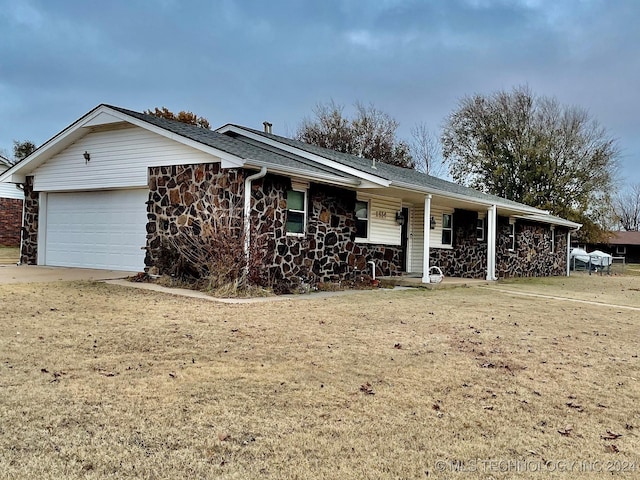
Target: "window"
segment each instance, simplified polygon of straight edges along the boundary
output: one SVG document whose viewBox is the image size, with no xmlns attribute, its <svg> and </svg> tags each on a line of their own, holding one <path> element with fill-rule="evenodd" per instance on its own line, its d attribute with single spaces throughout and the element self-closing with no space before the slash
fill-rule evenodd
<svg viewBox="0 0 640 480">
<path fill-rule="evenodd" d="M 626 255 L 626 246 L 618 245 L 616 248 L 616 254 L 619 255 Z"/>
<path fill-rule="evenodd" d="M 555 228 L 553 225 L 551 228 L 551 253 L 555 253 L 556 238 L 555 233 Z"/>
<path fill-rule="evenodd" d="M 478 218 L 477 221 L 477 225 L 476 229 L 477 233 L 477 240 L 480 241 L 484 241 L 485 239 L 485 231 L 484 227 L 485 223 L 485 219 L 483 218 Z"/>
<path fill-rule="evenodd" d="M 369 211 L 369 203 L 366 201 L 356 201 L 355 205 L 356 231 L 356 238 L 368 238 Z"/>
<path fill-rule="evenodd" d="M 515 220 L 511 218 L 510 223 L 510 232 L 508 236 L 509 238 L 509 249 L 510 251 L 514 251 L 516 246 L 516 237 Z"/>
<path fill-rule="evenodd" d="M 442 221 L 442 245 L 446 245 L 451 246 L 452 244 L 452 234 L 453 230 L 452 223 L 452 214 L 443 214 Z"/>
<path fill-rule="evenodd" d="M 287 193 L 287 214 L 286 231 L 288 235 L 304 235 L 306 227 L 306 204 L 306 191 L 290 190 Z"/>
</svg>

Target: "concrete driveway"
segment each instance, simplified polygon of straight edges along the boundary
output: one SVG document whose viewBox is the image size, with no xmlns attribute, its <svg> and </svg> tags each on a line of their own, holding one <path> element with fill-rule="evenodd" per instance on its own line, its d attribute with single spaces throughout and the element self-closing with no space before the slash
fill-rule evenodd
<svg viewBox="0 0 640 480">
<path fill-rule="evenodd" d="M 0 284 L 15 283 L 51 282 L 60 281 L 91 280 L 100 280 L 119 279 L 134 275 L 138 272 L 76 268 L 58 267 L 17 265 L 0 265 Z"/>
</svg>

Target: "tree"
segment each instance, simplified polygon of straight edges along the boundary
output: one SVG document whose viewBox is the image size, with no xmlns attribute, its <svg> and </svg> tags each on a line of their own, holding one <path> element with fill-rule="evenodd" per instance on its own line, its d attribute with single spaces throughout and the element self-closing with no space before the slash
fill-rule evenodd
<svg viewBox="0 0 640 480">
<path fill-rule="evenodd" d="M 447 171 L 446 164 L 441 154 L 442 151 L 440 142 L 437 136 L 430 131 L 425 123 L 418 123 L 411 130 L 412 141 L 410 145 L 410 151 L 415 163 L 416 170 L 433 176 L 440 177 L 445 176 Z"/>
<path fill-rule="evenodd" d="M 175 120 L 184 123 L 208 129 L 211 129 L 210 123 L 206 118 L 198 116 L 192 112 L 184 111 L 180 111 L 177 115 L 172 112 L 163 106 L 162 108 L 155 107 L 154 110 L 147 110 L 142 113 L 171 120 Z"/>
<path fill-rule="evenodd" d="M 549 211 L 556 215 L 585 224 L 584 232 L 593 240 L 598 240 L 600 229 L 591 216 L 601 202 L 607 199 L 614 183 L 619 152 L 615 140 L 582 108 L 561 106 L 554 98 L 534 96 L 527 87 L 516 87 L 511 92 L 499 91 L 488 96 L 476 95 L 462 99 L 457 110 L 447 118 L 442 137 L 444 158 L 450 161 L 450 171 L 455 181 L 474 188 Z"/>
<path fill-rule="evenodd" d="M 17 163 L 21 161 L 32 153 L 37 149 L 36 145 L 31 141 L 28 140 L 22 141 L 13 140 L 13 151 L 14 163 Z"/>
<path fill-rule="evenodd" d="M 640 183 L 636 183 L 627 188 L 627 189 L 616 196 L 614 200 L 614 211 L 621 227 L 627 231 L 640 231 Z"/>
<path fill-rule="evenodd" d="M 315 119 L 303 119 L 296 135 L 297 139 L 311 144 L 354 155 L 376 161 L 407 168 L 415 168 L 415 163 L 410 152 L 410 148 L 408 144 L 397 139 L 396 132 L 399 125 L 397 121 L 387 114 L 379 110 L 371 104 L 366 106 L 358 102 L 355 105 L 355 116 L 351 118 L 344 117 L 343 108 L 332 101 L 326 104 L 319 104 L 314 108 Z"/>
</svg>

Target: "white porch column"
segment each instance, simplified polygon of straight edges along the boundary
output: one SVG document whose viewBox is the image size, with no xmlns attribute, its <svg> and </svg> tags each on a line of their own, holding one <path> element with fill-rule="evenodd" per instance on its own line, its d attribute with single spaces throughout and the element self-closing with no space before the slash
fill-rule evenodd
<svg viewBox="0 0 640 480">
<path fill-rule="evenodd" d="M 571 233 L 569 230 L 567 233 L 567 261 L 566 272 L 566 276 L 570 276 L 570 271 L 571 251 Z"/>
<path fill-rule="evenodd" d="M 431 208 L 431 203 L 432 195 L 428 194 L 425 198 L 424 211 L 424 234 L 423 257 L 423 270 L 422 283 L 430 283 L 429 270 L 430 266 L 430 262 L 429 258 L 430 254 L 430 230 Z"/>
<path fill-rule="evenodd" d="M 493 205 L 488 208 L 487 215 L 487 271 L 486 280 L 491 281 L 496 280 L 495 272 L 496 266 L 496 241 L 497 219 L 497 212 L 496 205 Z"/>
</svg>

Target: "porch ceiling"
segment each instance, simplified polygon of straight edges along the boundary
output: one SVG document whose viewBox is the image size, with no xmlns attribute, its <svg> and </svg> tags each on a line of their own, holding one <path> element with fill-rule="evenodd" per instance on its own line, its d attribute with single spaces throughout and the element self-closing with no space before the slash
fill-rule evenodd
<svg viewBox="0 0 640 480">
<path fill-rule="evenodd" d="M 480 201 L 472 199 L 466 200 L 433 193 L 432 196 L 432 206 L 455 208 L 481 212 L 486 212 L 491 205 L 488 202 L 484 203 Z M 402 198 L 402 203 L 411 206 L 420 206 L 424 205 L 425 197 L 425 193 L 411 191 L 398 188 L 374 188 L 372 189 L 366 189 L 366 192 L 371 194 L 385 197 L 398 198 Z M 501 216 L 510 216 L 529 217 L 531 213 L 526 213 L 521 210 L 507 207 L 503 205 L 497 205 L 497 214 Z"/>
<path fill-rule="evenodd" d="M 408 205 L 423 206 L 426 194 L 422 193 L 409 191 L 395 188 L 384 188 L 380 189 L 367 189 L 365 192 L 386 197 L 398 198 L 402 198 L 402 203 Z M 436 194 L 432 194 L 432 205 L 485 212 L 489 206 L 476 201 L 469 201 L 447 197 Z"/>
</svg>

